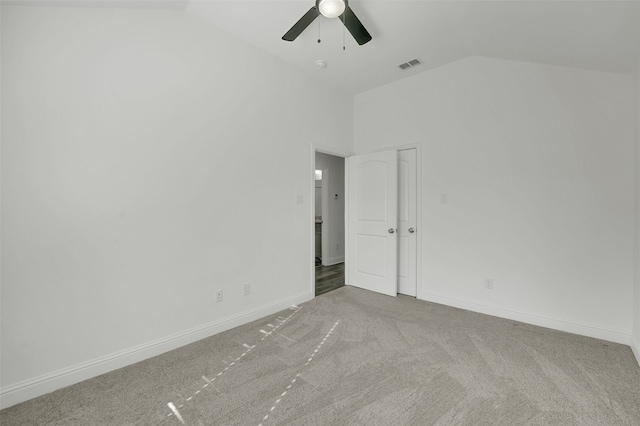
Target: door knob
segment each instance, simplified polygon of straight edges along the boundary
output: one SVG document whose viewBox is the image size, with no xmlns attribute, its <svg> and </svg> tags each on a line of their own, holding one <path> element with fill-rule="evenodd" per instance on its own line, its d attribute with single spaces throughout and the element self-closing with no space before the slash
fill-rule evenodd
<svg viewBox="0 0 640 426">
<path fill-rule="evenodd" d="M 410 233 L 414 233 L 415 231 L 415 229 L 413 228 L 409 228 L 408 231 Z"/>
<path fill-rule="evenodd" d="M 393 234 L 395 232 L 394 228 L 389 228 L 388 231 L 388 233 Z"/>
</svg>

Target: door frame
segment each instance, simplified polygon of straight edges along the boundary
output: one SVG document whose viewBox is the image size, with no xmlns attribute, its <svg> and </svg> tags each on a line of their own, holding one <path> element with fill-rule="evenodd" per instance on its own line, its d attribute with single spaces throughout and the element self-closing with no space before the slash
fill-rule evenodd
<svg viewBox="0 0 640 426">
<path fill-rule="evenodd" d="M 328 213 L 329 207 L 329 189 L 330 173 L 329 169 L 321 169 L 323 174 L 322 178 L 321 199 L 322 207 L 321 205 L 322 224 L 321 239 L 322 243 L 321 252 L 321 265 L 324 266 L 328 256 L 329 247 L 327 244 L 329 238 L 328 232 L 331 226 L 330 217 Z"/>
<path fill-rule="evenodd" d="M 416 239 L 416 299 L 424 299 L 422 296 L 422 241 L 423 231 L 421 210 L 422 212 L 421 167 L 421 142 L 401 145 L 394 145 L 377 148 L 373 150 L 358 153 L 358 155 L 393 150 L 397 151 L 411 149 L 416 149 Z M 347 226 L 348 224 L 348 211 L 346 208 L 345 213 L 346 217 L 345 220 Z M 345 254 L 345 266 L 348 261 L 348 250 Z M 345 197 L 347 204 L 349 195 L 347 190 Z M 345 229 L 345 234 L 348 235 L 348 229 Z M 348 189 L 348 180 L 346 183 Z M 347 251 L 348 245 L 345 249 Z"/>
<path fill-rule="evenodd" d="M 410 147 L 408 148 L 401 148 L 397 149 L 398 154 L 398 158 L 400 158 L 400 153 L 404 151 L 413 150 L 415 154 L 414 162 L 415 184 L 415 227 L 418 231 L 414 234 L 415 238 L 415 287 L 413 290 L 416 292 L 414 297 L 418 298 L 418 286 L 420 281 L 419 276 L 419 269 L 420 259 L 419 254 L 421 229 L 419 212 L 419 190 L 418 186 L 419 182 L 418 165 L 419 150 L 415 147 Z M 398 238 L 400 241 L 401 232 L 398 226 Z M 400 288 L 400 283 L 398 283 L 398 291 Z"/>
<path fill-rule="evenodd" d="M 326 146 L 319 144 L 311 143 L 311 161 L 310 180 L 309 184 L 310 188 L 310 193 L 315 195 L 315 178 L 316 163 L 315 162 L 316 153 L 322 153 L 346 159 L 354 155 L 353 152 L 341 150 L 336 148 Z M 312 255 L 315 252 L 315 196 L 314 197 L 309 209 L 310 217 L 309 219 L 311 240 L 310 246 Z M 347 201 L 348 193 L 347 189 L 348 181 L 346 174 L 345 177 L 345 216 L 343 219 L 345 223 L 345 269 L 348 261 L 347 255 L 348 243 L 346 236 L 348 231 L 347 219 L 348 215 Z M 315 256 L 310 256 L 311 265 L 310 284 L 310 291 L 315 299 Z M 347 171 L 347 163 L 345 160 L 345 175 Z M 323 181 L 323 192 L 325 186 Z M 324 222 L 324 213 L 323 220 Z M 324 238 L 324 229 L 323 236 Z"/>
<path fill-rule="evenodd" d="M 416 226 L 417 230 L 416 241 L 416 299 L 423 299 L 422 292 L 422 247 L 423 235 L 425 235 L 423 226 L 422 225 L 422 186 L 421 147 L 421 143 L 414 143 L 400 148 L 403 149 L 416 149 Z"/>
<path fill-rule="evenodd" d="M 421 213 L 422 209 L 422 184 L 421 147 L 422 143 L 416 142 L 409 144 L 388 146 L 360 153 L 358 154 L 364 154 L 383 151 L 394 150 L 416 149 L 416 224 L 417 233 L 416 238 L 416 254 L 417 258 L 416 267 L 416 299 L 423 299 L 422 294 L 422 240 L 423 236 L 422 217 Z M 314 143 L 311 143 L 311 169 L 309 173 L 310 177 L 309 185 L 311 194 L 315 194 L 315 179 L 314 172 L 316 168 L 315 161 L 315 153 L 319 152 L 339 157 L 346 158 L 356 155 L 354 152 L 347 151 Z M 349 261 L 349 245 L 348 240 L 349 230 L 348 223 L 349 211 L 348 207 L 349 201 L 348 161 L 345 161 L 345 248 L 345 271 Z M 315 253 L 315 197 L 312 197 L 314 201 L 309 208 L 309 219 L 311 240 L 310 245 L 311 253 Z M 315 299 L 315 263 L 314 256 L 310 256 L 311 267 L 310 282 L 310 290 Z M 348 277 L 345 272 L 345 280 L 348 281 Z"/>
</svg>

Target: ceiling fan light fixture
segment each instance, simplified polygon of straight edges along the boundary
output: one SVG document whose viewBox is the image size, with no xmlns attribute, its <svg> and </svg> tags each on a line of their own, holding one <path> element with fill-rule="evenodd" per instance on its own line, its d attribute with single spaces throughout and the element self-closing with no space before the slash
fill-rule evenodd
<svg viewBox="0 0 640 426">
<path fill-rule="evenodd" d="M 282 37 L 283 40 L 290 42 L 294 41 L 315 19 L 322 15 L 328 18 L 334 18 L 339 17 L 343 25 L 351 34 L 359 45 L 365 44 L 372 40 L 371 36 L 350 7 L 348 0 L 315 0 L 314 4 Z"/>
<path fill-rule="evenodd" d="M 345 0 L 318 0 L 318 9 L 320 13 L 324 16 L 328 18 L 335 18 L 343 14 L 346 8 Z"/>
</svg>

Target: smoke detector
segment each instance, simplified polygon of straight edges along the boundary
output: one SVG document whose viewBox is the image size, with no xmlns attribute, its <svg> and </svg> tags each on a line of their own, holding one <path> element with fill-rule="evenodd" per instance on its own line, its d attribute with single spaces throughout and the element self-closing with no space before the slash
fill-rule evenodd
<svg viewBox="0 0 640 426">
<path fill-rule="evenodd" d="M 327 67 L 327 65 L 326 61 L 322 60 L 317 60 L 316 59 L 315 64 L 318 69 L 323 69 Z"/>
</svg>

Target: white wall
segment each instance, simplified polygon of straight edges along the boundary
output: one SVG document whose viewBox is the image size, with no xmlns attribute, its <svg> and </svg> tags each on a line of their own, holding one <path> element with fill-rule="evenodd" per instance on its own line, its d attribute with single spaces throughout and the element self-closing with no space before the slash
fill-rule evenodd
<svg viewBox="0 0 640 426">
<path fill-rule="evenodd" d="M 634 150 L 632 76 L 475 57 L 471 57 L 361 94 L 355 97 L 355 149 L 358 154 L 383 148 L 414 143 L 421 143 L 422 187 L 421 221 L 422 265 L 418 298 L 629 344 L 632 319 L 633 186 Z M 494 278 L 494 290 L 483 289 L 483 278 Z M 439 194 L 448 192 L 448 204 L 439 203 Z"/>
<path fill-rule="evenodd" d="M 323 237 L 327 233 L 327 238 L 323 240 L 323 247 L 326 243 L 328 256 L 322 259 L 323 265 L 332 265 L 337 263 L 344 262 L 345 258 L 345 183 L 345 162 L 344 158 L 317 152 L 315 156 L 315 165 L 316 169 L 324 169 L 328 170 L 328 175 L 323 177 L 323 185 L 329 184 L 328 193 L 329 193 L 328 206 L 329 217 L 323 217 Z M 328 228 L 328 233 L 324 232 L 324 228 Z M 337 194 L 338 198 L 333 197 Z"/>
<path fill-rule="evenodd" d="M 342 150 L 352 150 L 352 100 L 262 52 L 236 40 L 183 11 L 123 10 L 2 6 L 2 274 L 1 387 L 4 406 L 175 347 L 312 297 L 312 145 L 321 143 Z M 251 282 L 251 296 L 242 297 L 242 284 Z M 224 290 L 224 302 L 214 304 L 214 292 Z M 304 195 L 304 205 L 296 204 L 296 195 Z M 317 126 L 318 119 L 333 126 Z"/>
<path fill-rule="evenodd" d="M 635 127 L 636 129 L 635 142 L 635 236 L 634 267 L 635 272 L 634 277 L 634 314 L 632 344 L 632 348 L 639 364 L 640 364 L 640 58 L 635 71 L 634 79 L 635 83 L 635 99 L 636 103 L 635 116 Z"/>
</svg>

